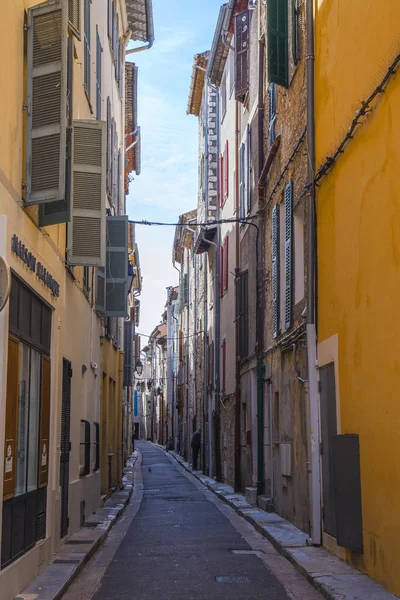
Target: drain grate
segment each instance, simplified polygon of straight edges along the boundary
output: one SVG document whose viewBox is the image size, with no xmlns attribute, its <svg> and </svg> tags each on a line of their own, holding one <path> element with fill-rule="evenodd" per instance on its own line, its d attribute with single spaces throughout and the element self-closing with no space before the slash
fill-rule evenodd
<svg viewBox="0 0 400 600">
<path fill-rule="evenodd" d="M 65 542 L 65 545 L 84 545 L 93 544 L 94 540 L 70 540 Z"/>
<path fill-rule="evenodd" d="M 80 560 L 78 559 L 58 559 L 54 560 L 53 564 L 66 565 L 76 565 L 80 563 Z"/>
<path fill-rule="evenodd" d="M 248 577 L 242 576 L 219 576 L 221 577 L 216 577 L 216 581 L 220 583 L 233 583 L 237 584 L 242 583 L 250 583 L 250 579 Z"/>
</svg>

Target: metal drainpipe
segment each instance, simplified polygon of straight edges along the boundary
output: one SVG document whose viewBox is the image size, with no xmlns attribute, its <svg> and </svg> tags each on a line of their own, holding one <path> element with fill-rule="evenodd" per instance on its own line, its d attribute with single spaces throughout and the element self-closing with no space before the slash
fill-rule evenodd
<svg viewBox="0 0 400 600">
<path fill-rule="evenodd" d="M 238 322 L 236 317 L 236 324 L 235 347 L 236 354 L 235 369 L 236 386 L 235 403 L 235 491 L 241 491 L 240 437 L 241 429 L 240 419 L 241 399 L 240 376 L 240 359 L 239 355 Z M 237 219 L 240 215 L 239 208 L 239 152 L 239 110 L 238 103 L 236 100 L 235 105 L 235 170 L 236 204 L 235 209 Z M 237 282 L 238 282 L 240 270 L 240 225 L 238 221 L 236 224 L 236 255 L 235 278 L 235 294 L 236 306 L 238 306 L 237 292 L 238 288 Z"/>
<path fill-rule="evenodd" d="M 311 540 L 314 545 L 321 545 L 321 508 L 320 455 L 319 446 L 320 434 L 319 409 L 317 383 L 317 360 L 315 310 L 316 249 L 315 244 L 316 239 L 315 206 L 315 186 L 314 182 L 315 164 L 315 71 L 314 38 L 314 7 L 313 0 L 306 0 L 306 23 L 307 41 L 306 64 L 307 98 L 307 137 L 308 159 L 308 175 L 309 193 L 307 209 L 307 337 L 308 359 L 308 386 L 309 390 L 311 453 Z"/>
<path fill-rule="evenodd" d="M 220 277 L 219 260 L 219 256 L 221 241 L 221 225 L 217 224 L 217 244 L 215 260 L 215 308 L 215 346 L 214 350 L 215 358 L 214 365 L 215 363 L 215 451 L 216 477 L 217 481 L 221 481 L 222 477 L 221 468 L 220 433 L 220 308 L 219 285 Z M 218 155 L 220 138 L 219 125 L 219 90 L 212 84 L 208 77 L 208 85 L 216 93 L 216 121 L 217 153 Z M 219 203 L 217 200 L 217 222 L 221 218 Z M 217 167 L 217 189 L 219 189 L 219 170 Z"/>
</svg>

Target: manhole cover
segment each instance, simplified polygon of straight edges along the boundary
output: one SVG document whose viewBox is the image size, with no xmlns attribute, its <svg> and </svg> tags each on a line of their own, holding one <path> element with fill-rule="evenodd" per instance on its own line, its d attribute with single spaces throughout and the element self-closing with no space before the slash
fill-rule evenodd
<svg viewBox="0 0 400 600">
<path fill-rule="evenodd" d="M 235 584 L 242 583 L 250 583 L 250 579 L 248 577 L 242 576 L 219 576 L 221 577 L 216 577 L 216 581 L 220 583 L 237 583 Z"/>
</svg>

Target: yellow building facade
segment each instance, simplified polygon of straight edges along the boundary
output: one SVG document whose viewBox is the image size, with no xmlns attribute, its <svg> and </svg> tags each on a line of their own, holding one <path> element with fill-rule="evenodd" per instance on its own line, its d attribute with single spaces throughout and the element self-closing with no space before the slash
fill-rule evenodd
<svg viewBox="0 0 400 600">
<path fill-rule="evenodd" d="M 400 156 L 400 76 L 398 72 L 400 3 L 395 0 L 388 0 L 378 3 L 361 1 L 315 0 L 316 67 L 316 160 L 317 180 L 316 197 L 318 252 L 318 357 L 321 387 L 321 428 L 329 415 L 330 436 L 352 434 L 347 440 L 358 438 L 361 499 L 360 525 L 363 545 L 357 551 L 339 544 L 334 518 L 340 507 L 334 505 L 324 489 L 324 545 L 395 593 L 400 594 L 399 547 L 400 522 L 398 515 L 400 484 L 400 467 L 398 459 L 400 408 L 398 397 L 400 370 L 399 352 L 400 348 L 396 306 L 400 287 L 400 219 L 398 181 L 398 168 Z M 358 123 L 336 160 L 335 154 L 355 118 Z M 369 104 L 365 117 L 358 114 L 362 104 L 381 87 Z M 324 409 L 324 388 L 331 403 Z M 327 163 L 327 156 L 335 159 L 332 164 Z M 328 484 L 322 472 L 323 486 Z"/>
<path fill-rule="evenodd" d="M 106 215 L 121 218 L 126 229 L 123 155 L 125 147 L 124 82 L 125 47 L 132 35 L 136 4 L 123 0 L 111 3 L 106 0 L 78 1 L 55 0 L 41 4 L 34 0 L 14 0 L 0 9 L 0 46 L 3 58 L 0 76 L 1 143 L 0 148 L 0 255 L 6 259 L 12 281 L 10 298 L 0 315 L 0 522 L 1 539 L 0 600 L 11 599 L 24 589 L 43 568 L 63 542 L 100 506 L 101 498 L 122 483 L 123 320 L 126 316 L 115 306 L 107 318 L 101 296 L 101 268 L 106 267 Z M 56 129 L 49 123 L 50 113 L 57 118 L 59 106 L 51 96 L 57 85 L 44 90 L 44 103 L 39 110 L 35 104 L 43 82 L 30 80 L 32 63 L 38 77 L 52 77 L 60 67 L 62 84 L 66 86 L 66 98 L 61 97 L 61 115 L 66 102 L 66 122 L 61 121 L 61 130 L 73 131 L 74 162 L 81 149 L 81 161 L 93 151 L 92 173 L 101 176 L 101 214 L 99 218 L 104 247 L 97 261 L 92 261 L 95 236 L 88 230 L 81 235 L 80 258 L 76 257 L 79 232 L 76 209 L 80 198 L 87 202 L 87 209 L 96 199 L 95 182 L 87 192 L 79 187 L 78 170 L 75 166 L 70 222 L 52 216 L 50 204 L 26 203 L 39 183 L 44 188 L 50 179 L 54 151 L 48 148 L 39 158 L 34 143 L 41 134 L 40 127 L 50 138 Z M 45 52 L 57 46 L 59 40 L 62 45 L 60 60 L 49 67 Z M 78 126 L 96 128 L 95 137 L 86 137 L 86 146 L 80 146 Z M 34 173 L 39 162 L 42 170 L 36 181 L 26 181 L 29 160 Z M 126 238 L 120 245 L 121 263 L 125 252 L 127 270 L 127 242 Z M 126 295 L 127 278 L 122 276 L 122 287 Z M 146 32 L 134 39 L 147 40 Z M 29 142 L 29 130 L 36 128 Z M 52 203 L 54 213 L 61 208 Z M 70 181 L 67 168 L 65 185 Z M 54 27 L 47 27 L 49 17 Z"/>
</svg>

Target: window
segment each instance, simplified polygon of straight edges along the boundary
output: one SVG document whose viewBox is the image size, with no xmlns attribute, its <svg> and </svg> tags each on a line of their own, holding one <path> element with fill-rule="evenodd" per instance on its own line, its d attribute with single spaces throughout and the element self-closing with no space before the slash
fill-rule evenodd
<svg viewBox="0 0 400 600">
<path fill-rule="evenodd" d="M 224 202 L 227 198 L 229 194 L 229 151 L 228 140 L 226 140 L 223 159 L 223 178 L 224 176 L 223 185 L 224 185 L 223 190 L 223 200 Z"/>
<path fill-rule="evenodd" d="M 98 29 L 97 28 L 96 41 L 96 119 L 101 120 L 101 101 L 102 79 L 102 49 L 100 41 Z"/>
<path fill-rule="evenodd" d="M 236 306 L 237 328 L 239 357 L 244 360 L 248 355 L 248 272 L 246 271 L 239 275 L 236 284 Z"/>
<path fill-rule="evenodd" d="M 223 257 L 224 257 L 223 276 L 223 290 L 224 292 L 228 290 L 229 272 L 229 238 L 227 235 L 224 242 Z"/>
<path fill-rule="evenodd" d="M 277 100 L 276 87 L 275 83 L 270 83 L 268 87 L 268 97 L 269 115 L 268 138 L 270 147 L 272 146 L 275 140 L 275 126 L 277 115 Z"/>
<path fill-rule="evenodd" d="M 246 207 L 247 213 L 250 213 L 251 209 L 251 130 L 250 125 L 248 125 L 246 135 L 246 164 L 245 181 L 245 185 Z"/>
<path fill-rule="evenodd" d="M 84 88 L 90 100 L 91 74 L 91 50 L 90 37 L 91 33 L 90 22 L 90 10 L 91 0 L 84 0 Z"/>
<path fill-rule="evenodd" d="M 292 53 L 293 59 L 295 66 L 297 63 L 299 58 L 298 37 L 298 25 L 299 27 L 298 18 L 298 10 L 299 12 L 298 4 L 298 0 L 291 0 L 292 10 Z"/>
<path fill-rule="evenodd" d="M 294 258 L 294 303 L 296 304 L 304 299 L 305 290 L 304 271 L 304 206 L 301 205 L 296 207 L 296 211 L 294 214 L 294 248 L 295 250 L 293 254 Z"/>
<path fill-rule="evenodd" d="M 187 273 L 185 273 L 183 279 L 183 297 L 184 305 L 187 306 L 188 306 L 189 302 L 189 274 Z"/>
<path fill-rule="evenodd" d="M 222 153 L 219 157 L 219 168 L 218 189 L 218 194 L 219 206 L 221 209 L 223 205 L 223 201 L 224 173 L 224 161 Z"/>
<path fill-rule="evenodd" d="M 288 0 L 268 0 L 267 10 L 268 22 L 268 59 L 269 81 L 287 88 L 289 85 L 289 71 L 288 48 Z"/>
<path fill-rule="evenodd" d="M 241 144 L 239 151 L 239 218 L 244 220 L 245 216 L 245 145 Z"/>
<path fill-rule="evenodd" d="M 90 425 L 89 421 L 85 420 L 81 420 L 80 439 L 80 476 L 87 476 L 90 472 Z"/>
<path fill-rule="evenodd" d="M 222 297 L 224 293 L 224 247 L 220 245 L 219 252 L 219 296 Z"/>
<path fill-rule="evenodd" d="M 90 290 L 90 276 L 89 267 L 85 266 L 83 268 L 83 291 L 86 297 L 88 298 Z"/>
<path fill-rule="evenodd" d="M 229 68 L 230 88 L 230 97 L 231 97 L 235 87 L 235 54 L 232 50 L 231 52 L 230 50 L 228 59 L 229 61 Z"/>
<path fill-rule="evenodd" d="M 222 356 L 222 383 L 221 392 L 223 396 L 225 395 L 226 391 L 226 339 L 224 339 L 221 346 Z"/>
<path fill-rule="evenodd" d="M 93 471 L 95 472 L 99 470 L 100 466 L 100 427 L 99 423 L 95 422 L 94 423 L 94 440 L 93 444 L 94 448 L 94 462 Z"/>
<path fill-rule="evenodd" d="M 220 88 L 221 110 L 221 122 L 222 122 L 226 113 L 227 107 L 227 99 L 226 80 L 227 76 L 226 73 L 226 69 L 225 71 L 222 80 Z"/>
<path fill-rule="evenodd" d="M 243 103 L 249 90 L 249 28 L 250 14 L 248 10 L 244 10 L 235 16 L 235 31 L 234 35 L 235 39 L 235 99 Z"/>
<path fill-rule="evenodd" d="M 280 209 L 279 204 L 275 204 L 272 211 L 272 289 L 272 319 L 273 337 L 276 338 L 280 332 L 280 224 L 279 213 Z"/>
<path fill-rule="evenodd" d="M 292 323 L 292 304 L 293 272 L 292 260 L 293 250 L 293 246 L 292 242 L 293 236 L 293 185 L 291 181 L 285 188 L 284 197 L 285 230 L 284 234 L 285 236 L 285 317 L 285 329 L 291 328 Z"/>
</svg>

